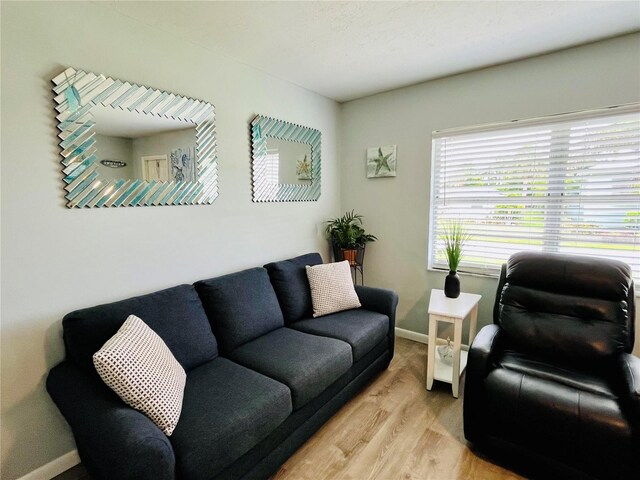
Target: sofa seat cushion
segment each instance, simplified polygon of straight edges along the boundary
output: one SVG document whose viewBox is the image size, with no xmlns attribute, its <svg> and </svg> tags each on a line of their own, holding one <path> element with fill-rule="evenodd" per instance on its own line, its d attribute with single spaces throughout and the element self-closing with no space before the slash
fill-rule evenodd
<svg viewBox="0 0 640 480">
<path fill-rule="evenodd" d="M 267 270 L 284 316 L 285 323 L 289 324 L 304 318 L 312 317 L 312 302 L 309 284 L 305 267 L 317 265 L 324 263 L 319 253 L 310 253 L 289 259 L 264 265 Z"/>
<path fill-rule="evenodd" d="M 323 317 L 301 320 L 292 325 L 291 328 L 311 334 L 338 339 L 348 343 L 352 347 L 353 363 L 360 359 L 387 336 L 389 328 L 389 319 L 386 315 L 362 309 L 355 309 L 331 314 Z"/>
<path fill-rule="evenodd" d="M 294 410 L 298 409 L 317 396 L 342 375 L 348 371 L 352 364 L 351 345 L 340 340 L 313 335 L 284 327 L 267 334 L 241 346 L 229 354 L 230 359 L 285 384 L 290 388 Z"/>
<path fill-rule="evenodd" d="M 292 411 L 290 390 L 285 385 L 224 358 L 219 357 L 189 372 L 186 383 L 181 417 L 170 439 L 175 452 L 177 477 L 188 480 L 209 480 L 261 441 L 287 418 Z"/>
</svg>

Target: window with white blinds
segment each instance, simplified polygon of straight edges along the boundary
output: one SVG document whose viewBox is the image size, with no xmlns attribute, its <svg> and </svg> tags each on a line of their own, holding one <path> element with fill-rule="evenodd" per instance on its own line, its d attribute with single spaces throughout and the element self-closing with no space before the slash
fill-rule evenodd
<svg viewBox="0 0 640 480">
<path fill-rule="evenodd" d="M 443 231 L 449 223 L 462 223 L 470 237 L 465 246 L 459 271 L 497 275 L 501 266 L 512 253 L 524 250 L 533 250 L 615 258 L 630 264 L 636 281 L 640 281 L 640 105 L 635 105 L 474 128 L 434 132 L 433 139 L 429 264 L 431 268 L 448 269 L 443 250 Z"/>
<path fill-rule="evenodd" d="M 265 182 L 276 186 L 279 182 L 279 150 L 276 148 L 273 149 L 267 149 L 267 151 L 264 162 L 264 174 Z"/>
</svg>

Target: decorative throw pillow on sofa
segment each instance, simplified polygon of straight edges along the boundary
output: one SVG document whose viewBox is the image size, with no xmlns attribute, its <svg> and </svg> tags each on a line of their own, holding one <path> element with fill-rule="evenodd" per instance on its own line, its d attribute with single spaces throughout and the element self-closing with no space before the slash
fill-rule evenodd
<svg viewBox="0 0 640 480">
<path fill-rule="evenodd" d="M 93 356 L 93 363 L 102 380 L 127 404 L 148 416 L 167 436 L 171 435 L 178 422 L 180 416 L 186 379 L 186 373 L 162 339 L 138 317 L 130 315 L 119 330 Z"/>
<path fill-rule="evenodd" d="M 313 266 L 306 266 L 306 270 L 312 297 L 313 311 L 313 317 L 317 317 L 345 310 L 362 307 L 361 306 L 352 281 L 350 265 L 348 261 L 324 264 Z"/>
</svg>

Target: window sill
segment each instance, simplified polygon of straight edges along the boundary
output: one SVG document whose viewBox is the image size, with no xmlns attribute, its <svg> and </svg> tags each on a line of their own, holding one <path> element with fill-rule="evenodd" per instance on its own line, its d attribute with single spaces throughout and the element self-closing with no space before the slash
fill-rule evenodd
<svg viewBox="0 0 640 480">
<path fill-rule="evenodd" d="M 464 272 L 457 272 L 459 276 L 464 276 L 477 277 L 491 279 L 499 279 L 499 272 L 493 273 L 486 273 Z M 448 270 L 429 267 L 428 266 L 427 271 L 431 272 L 435 272 L 439 273 L 448 274 Z"/>
<path fill-rule="evenodd" d="M 487 273 L 487 274 L 467 272 L 458 272 L 458 276 L 476 277 L 488 279 L 492 279 L 499 280 L 499 274 L 495 274 Z M 426 271 L 439 273 L 448 274 L 448 270 L 432 268 L 433 267 L 428 267 Z M 638 285 L 635 285 L 634 298 L 640 298 L 640 288 L 638 288 Z"/>
</svg>

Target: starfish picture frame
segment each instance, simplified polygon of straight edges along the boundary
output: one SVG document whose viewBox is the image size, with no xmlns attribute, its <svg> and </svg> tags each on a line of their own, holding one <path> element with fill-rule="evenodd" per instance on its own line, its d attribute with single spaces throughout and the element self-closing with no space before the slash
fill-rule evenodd
<svg viewBox="0 0 640 480">
<path fill-rule="evenodd" d="M 395 177 L 397 166 L 396 145 L 389 145 L 385 146 L 373 147 L 367 149 L 367 178 L 372 178 Z"/>
</svg>

